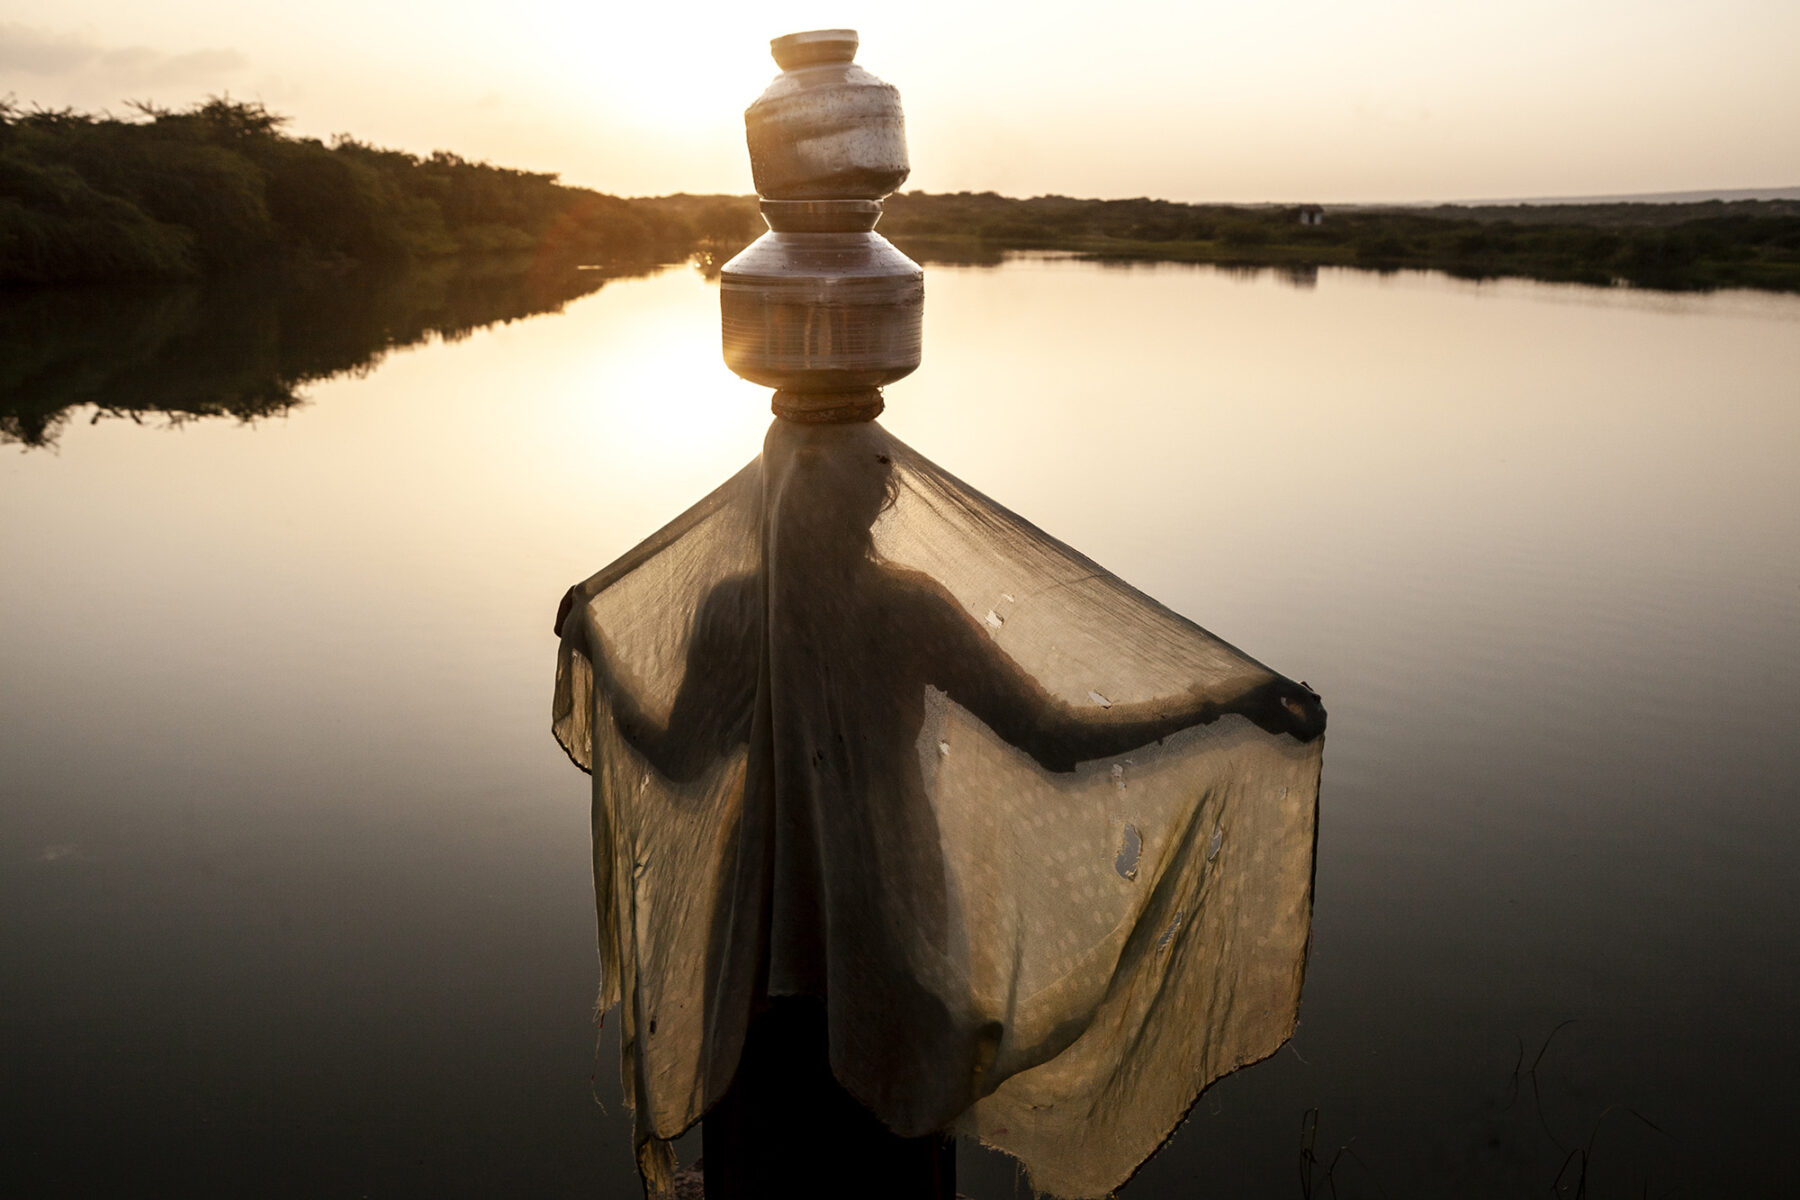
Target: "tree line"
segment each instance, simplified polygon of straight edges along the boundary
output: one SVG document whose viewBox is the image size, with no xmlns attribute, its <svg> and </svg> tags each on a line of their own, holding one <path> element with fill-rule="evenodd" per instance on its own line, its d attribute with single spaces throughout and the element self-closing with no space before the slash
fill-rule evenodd
<svg viewBox="0 0 1800 1200">
<path fill-rule="evenodd" d="M 1344 266 L 1435 269 L 1470 277 L 1513 275 L 1601 284 L 1621 282 L 1664 288 L 1752 287 L 1800 291 L 1800 201 L 1775 201 L 1539 206 L 1438 206 L 1426 208 L 1332 208 L 1322 213 L 1322 224 L 1302 224 L 1300 205 L 1239 206 L 1186 204 L 1154 199 L 1088 200 L 1057 196 L 1015 199 L 989 193 L 903 194 L 890 198 L 879 229 L 904 246 L 917 245 L 922 252 L 968 242 L 991 248 L 1070 250 L 1094 259 L 1182 261 L 1278 266 Z"/>
<path fill-rule="evenodd" d="M 537 262 L 617 268 L 678 258 L 717 235 L 701 210 L 687 215 L 559 182 L 555 175 L 503 168 L 440 150 L 424 157 L 372 146 L 343 134 L 327 143 L 284 133 L 285 119 L 257 103 L 216 97 L 178 111 L 140 103 L 129 118 L 0 103 L 0 283 L 199 279 L 276 266 L 300 271 L 395 264 L 482 254 L 530 255 Z"/>
<path fill-rule="evenodd" d="M 274 266 L 303 271 L 497 255 L 516 255 L 537 265 L 628 267 L 693 257 L 712 270 L 763 229 L 754 196 L 677 196 L 629 199 L 562 184 L 555 175 L 509 169 L 439 151 L 423 157 L 373 146 L 343 134 L 327 143 L 284 133 L 285 120 L 260 104 L 216 97 L 178 111 L 138 104 L 128 118 L 0 104 L 0 283 L 194 279 Z M 879 229 L 920 259 L 992 263 L 1008 249 L 1066 250 L 1086 257 L 1258 265 L 1437 269 L 1472 277 L 1507 275 L 1670 288 L 1751 287 L 1800 291 L 1800 201 L 1330 209 L 1319 224 L 1302 223 L 1300 207 L 1189 204 L 1145 198 L 1110 200 L 914 192 L 891 196 Z"/>
</svg>

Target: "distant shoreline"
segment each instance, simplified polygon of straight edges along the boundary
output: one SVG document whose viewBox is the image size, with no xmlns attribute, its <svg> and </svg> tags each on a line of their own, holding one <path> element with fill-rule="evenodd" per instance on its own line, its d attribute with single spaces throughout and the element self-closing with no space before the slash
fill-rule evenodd
<svg viewBox="0 0 1800 1200">
<path fill-rule="evenodd" d="M 316 279 L 359 269 L 522 256 L 540 271 L 598 264 L 614 270 L 676 260 L 708 241 L 755 236 L 748 217 L 730 210 L 715 227 L 705 207 L 678 218 L 665 209 L 559 183 L 554 175 L 513 170 L 439 151 L 422 157 L 372 146 L 342 134 L 329 144 L 283 133 L 285 119 L 257 103 L 215 98 L 179 111 L 142 105 L 135 120 L 63 110 L 28 109 L 0 99 L 0 285 L 140 281 L 191 281 L 270 271 Z"/>
<path fill-rule="evenodd" d="M 285 119 L 256 104 L 216 98 L 180 111 L 143 106 L 134 120 L 0 103 L 0 286 L 194 280 L 272 271 L 314 277 L 363 268 L 512 257 L 539 272 L 597 265 L 616 271 L 694 257 L 715 267 L 763 231 L 755 196 L 685 195 L 628 199 L 559 183 L 555 175 L 500 168 L 443 151 L 424 157 L 374 147 L 343 135 L 329 144 L 282 133 Z M 1115 200 L 903 192 L 890 198 L 878 229 L 891 239 L 955 261 L 995 261 L 1008 250 L 1058 250 L 1100 261 L 1161 261 L 1243 266 L 1429 269 L 1474 279 L 1503 276 L 1676 290 L 1735 287 L 1800 292 L 1800 199 L 1370 207 L 1187 204 L 1143 198 Z"/>
<path fill-rule="evenodd" d="M 1446 201 L 1415 201 L 1398 204 L 1350 204 L 1341 207 L 1364 208 L 1396 208 L 1434 207 L 1443 203 L 1461 207 L 1589 205 L 1606 204 L 1641 204 L 1658 205 L 1699 203 L 1713 201 L 1733 202 L 1743 200 L 1800 200 L 1800 185 L 1766 187 L 1698 189 L 1608 194 L 1604 193 L 1525 197 L 1468 198 Z"/>
<path fill-rule="evenodd" d="M 1800 292 L 1800 201 L 1716 201 L 1673 205 L 1443 206 L 1408 210 L 1337 210 L 1298 205 L 1249 208 L 1145 200 L 1097 201 L 1051 197 L 1017 200 L 991 195 L 902 195 L 892 198 L 879 230 L 896 241 L 965 249 L 1051 249 L 1101 261 L 1164 261 L 1240 266 L 1429 269 L 1469 278 L 1508 277 L 1692 291 L 1736 287 Z"/>
</svg>

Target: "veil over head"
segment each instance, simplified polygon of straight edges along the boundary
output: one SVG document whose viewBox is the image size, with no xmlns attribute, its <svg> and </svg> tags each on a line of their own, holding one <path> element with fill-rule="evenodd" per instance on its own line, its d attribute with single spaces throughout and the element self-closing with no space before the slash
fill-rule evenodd
<svg viewBox="0 0 1800 1200">
<path fill-rule="evenodd" d="M 1316 696 L 1149 598 L 924 459 L 873 422 L 814 425 L 774 421 L 759 458 L 643 544 L 569 592 L 564 604 L 553 718 L 556 738 L 593 779 L 594 866 L 605 1006 L 620 1003 L 623 1073 L 647 1180 L 665 1177 L 669 1142 L 692 1126 L 732 1083 L 751 1015 L 770 996 L 805 995 L 824 1002 L 833 1074 L 852 1095 L 903 1136 L 952 1126 L 1020 1158 L 1041 1191 L 1095 1197 L 1119 1186 L 1166 1139 L 1210 1081 L 1273 1052 L 1293 1031 L 1307 949 L 1324 713 Z"/>
</svg>

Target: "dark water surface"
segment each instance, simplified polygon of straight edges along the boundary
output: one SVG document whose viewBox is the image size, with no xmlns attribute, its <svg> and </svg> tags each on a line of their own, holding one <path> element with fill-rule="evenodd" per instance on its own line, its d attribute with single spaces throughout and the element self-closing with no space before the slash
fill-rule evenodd
<svg viewBox="0 0 1800 1200">
<path fill-rule="evenodd" d="M 1800 818 L 1800 298 L 1733 293 L 1694 297 L 1326 270 L 1311 282 L 1198 268 L 1112 268 L 1046 259 L 930 271 L 925 368 L 889 392 L 888 428 L 958 475 L 1324 697 L 1329 710 L 1313 957 L 1293 1047 L 1213 1088 L 1127 1197 L 1533 1195 L 1585 1185 L 1592 1196 L 1773 1194 L 1789 1188 L 1800 1060 Z M 719 365 L 716 290 L 690 270 L 645 279 L 397 294 L 362 288 L 322 301 L 161 292 L 118 303 L 77 296 L 0 299 L 0 625 L 0 1171 L 14 1194 L 636 1195 L 610 1026 L 595 1060 L 587 786 L 547 733 L 556 599 L 757 453 L 767 398 Z M 962 1188 L 980 1200 L 1028 1194 L 1006 1161 L 965 1151 Z"/>
</svg>

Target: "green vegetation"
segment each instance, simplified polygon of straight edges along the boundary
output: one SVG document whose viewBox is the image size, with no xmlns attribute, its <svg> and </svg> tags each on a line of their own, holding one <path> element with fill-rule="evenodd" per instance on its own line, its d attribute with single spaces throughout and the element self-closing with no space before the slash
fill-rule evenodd
<svg viewBox="0 0 1800 1200">
<path fill-rule="evenodd" d="M 1520 205 L 1328 210 L 1321 225 L 1301 225 L 1297 206 L 1192 205 L 1151 199 L 1087 200 L 1056 196 L 1016 199 L 989 193 L 900 193 L 890 198 L 878 229 L 921 263 L 997 264 L 1008 250 L 1064 251 L 1098 261 L 1157 261 L 1303 269 L 1323 266 L 1438 270 L 1469 278 L 1512 276 L 1607 285 L 1619 282 L 1662 289 L 1751 288 L 1800 291 L 1800 201 L 1745 201 L 1674 204 Z M 677 196 L 632 202 L 681 222 L 711 230 L 715 236 L 694 253 L 701 266 L 714 269 L 761 229 L 755 196 Z"/>
<path fill-rule="evenodd" d="M 1584 206 L 1437 207 L 1425 209 L 1332 209 L 1320 225 L 1301 225 L 1298 208 L 1191 205 L 1155 200 L 1082 200 L 1053 196 L 1021 200 L 984 194 L 897 194 L 889 202 L 880 230 L 905 248 L 929 255 L 987 249 L 1055 249 L 1103 260 L 1152 260 L 1271 266 L 1352 266 L 1382 269 L 1435 269 L 1466 277 L 1524 276 L 1542 279 L 1680 289 L 1731 287 L 1800 290 L 1800 201 L 1747 201 L 1668 205 L 1617 204 Z"/>
<path fill-rule="evenodd" d="M 329 144 L 282 133 L 283 119 L 258 104 L 215 98 L 178 112 L 142 104 L 131 120 L 0 103 L 0 284 L 216 277 L 279 266 L 290 274 L 511 253 L 542 264 L 630 266 L 692 258 L 713 270 L 763 229 L 753 196 L 695 196 L 625 199 L 558 183 L 555 176 L 496 167 L 440 150 L 426 157 L 380 149 L 341 134 Z M 1013 199 L 989 193 L 903 193 L 890 198 L 880 230 L 923 261 L 996 262 L 1007 249 L 1061 250 L 1100 260 L 1151 260 L 1301 268 L 1324 266 L 1435 269 L 1474 278 L 1503 275 L 1664 288 L 1751 287 L 1800 291 L 1800 201 L 1332 209 L 1320 225 L 1301 225 L 1297 207 L 1193 205 L 1156 200 Z"/>
<path fill-rule="evenodd" d="M 474 163 L 442 150 L 424 158 L 373 147 L 341 134 L 330 144 L 281 132 L 285 120 L 257 104 L 214 98 L 180 112 L 142 105 L 132 120 L 60 110 L 31 110 L 0 101 L 0 283 L 195 279 L 275 266 L 301 272 L 415 262 L 478 254 L 528 254 L 541 263 L 620 266 L 678 259 L 713 235 L 665 210 L 557 182 L 555 176 Z"/>
</svg>

